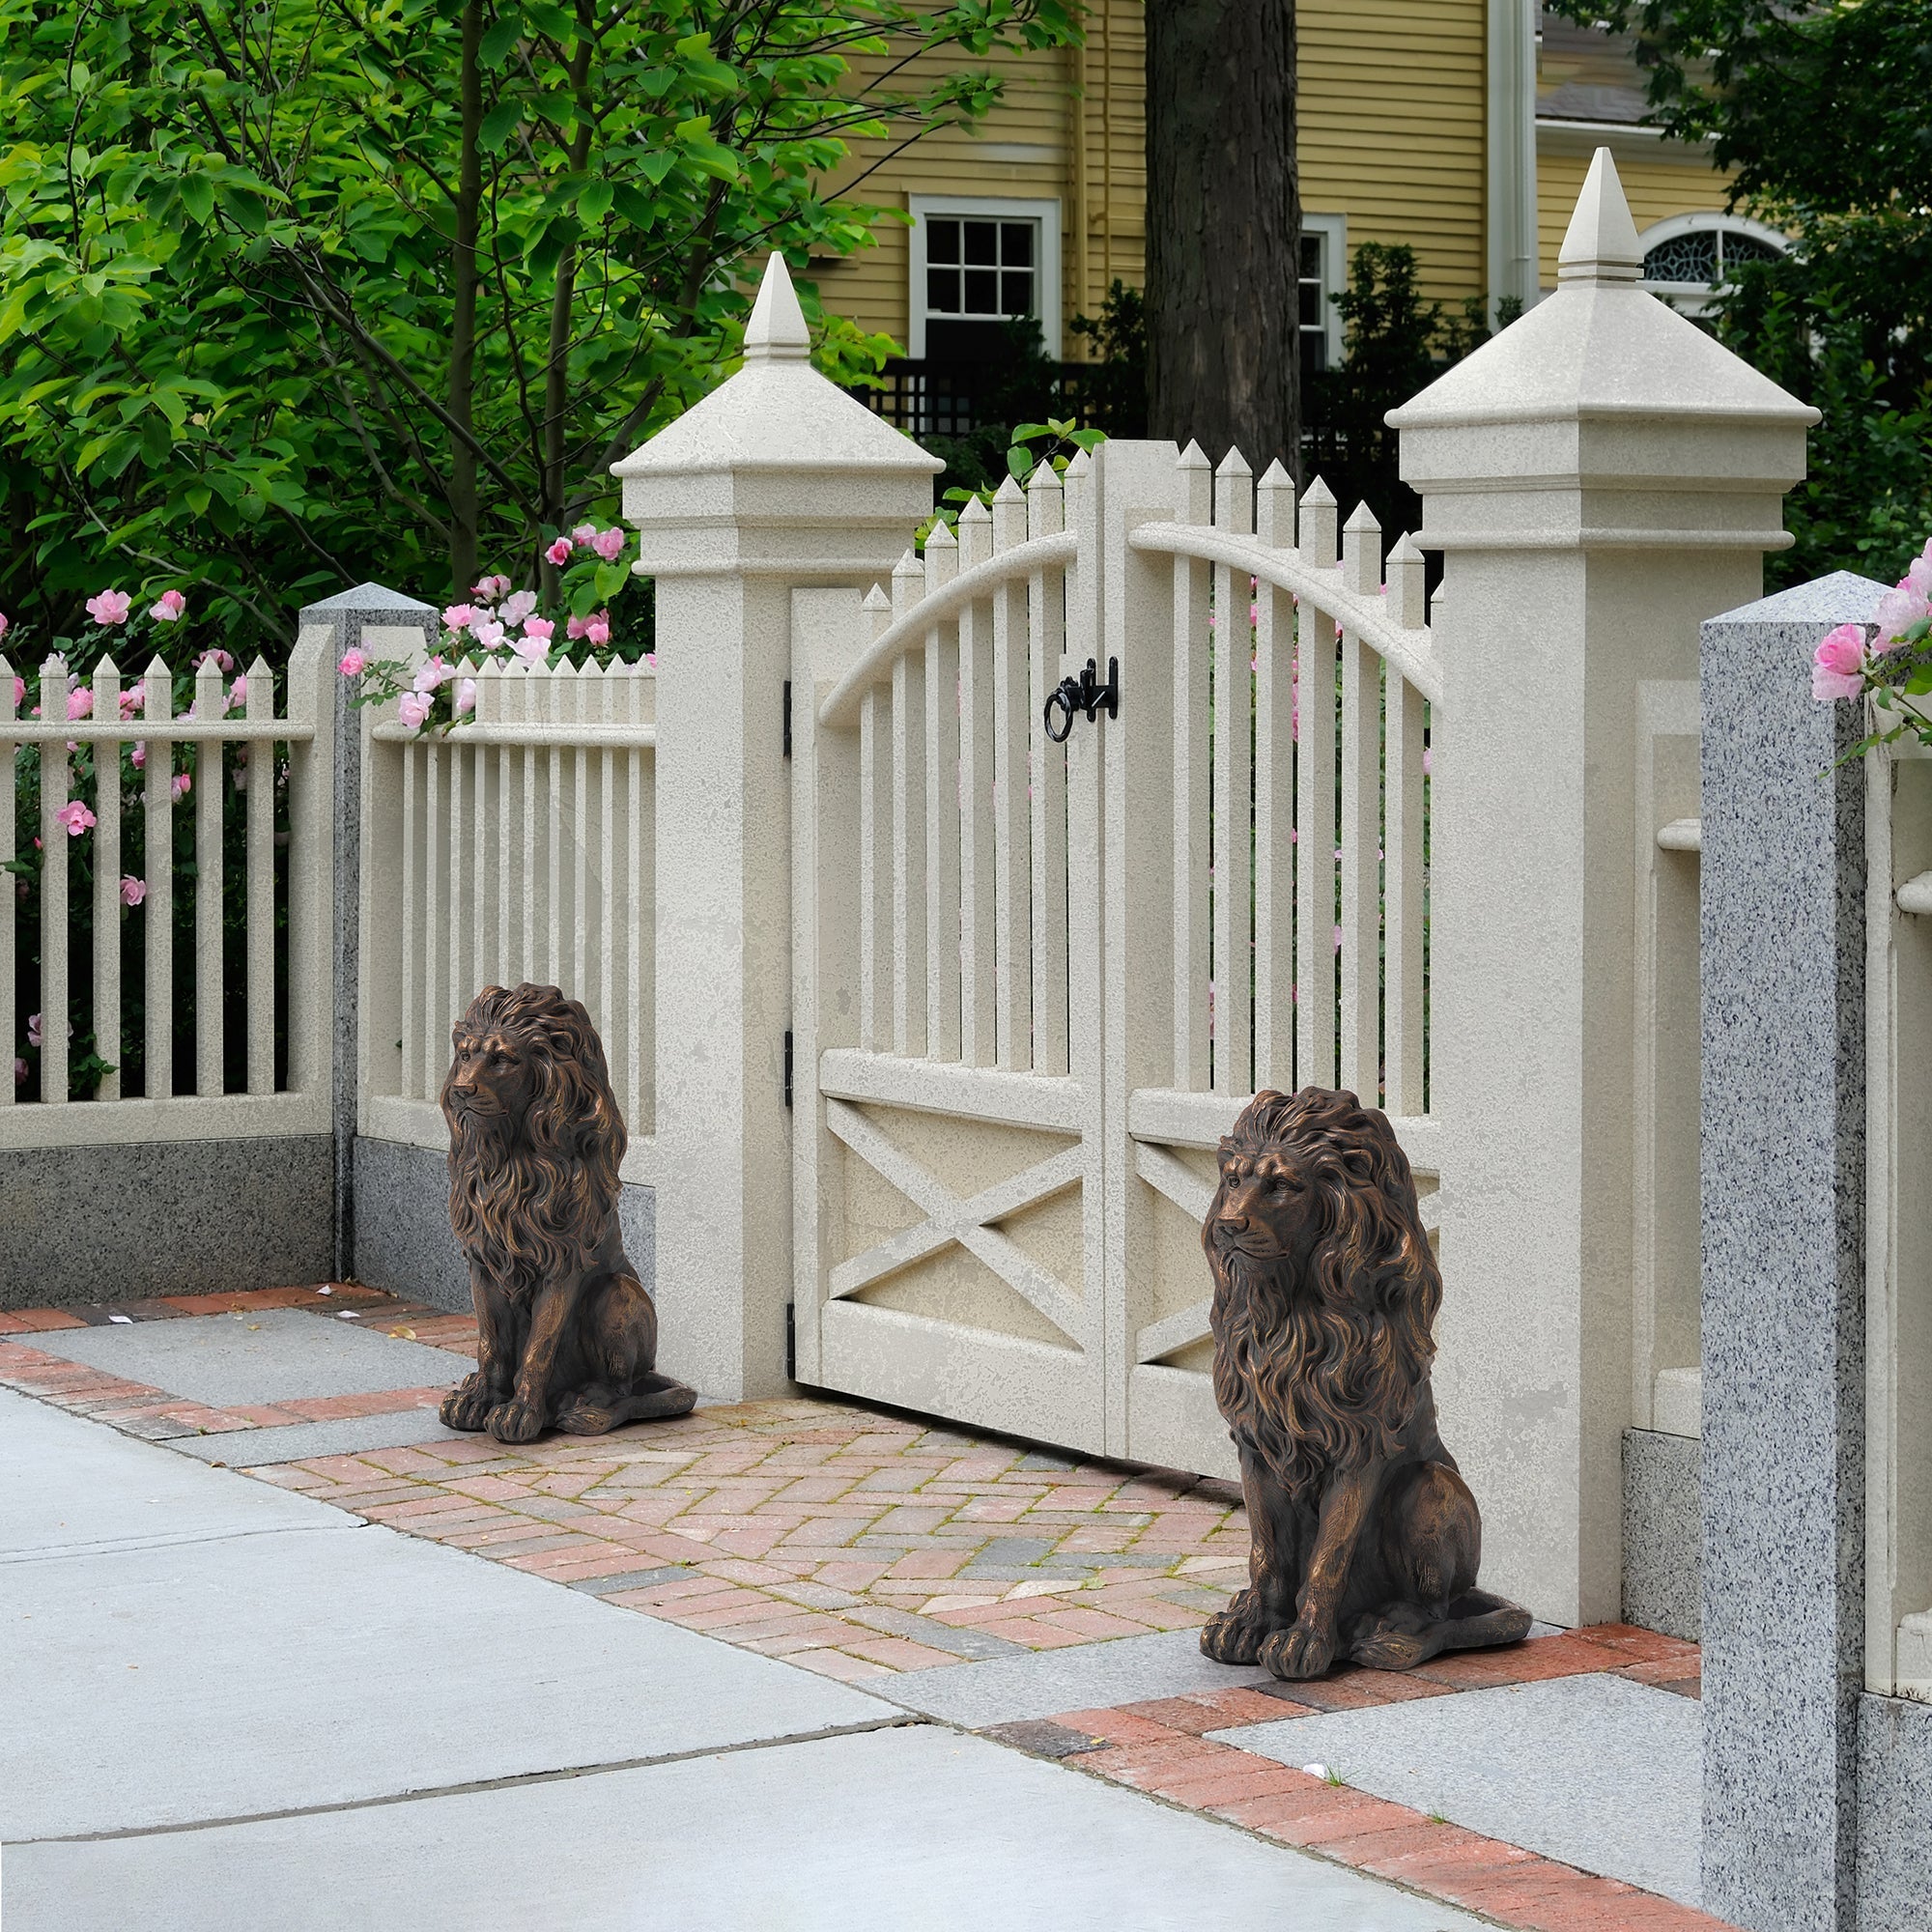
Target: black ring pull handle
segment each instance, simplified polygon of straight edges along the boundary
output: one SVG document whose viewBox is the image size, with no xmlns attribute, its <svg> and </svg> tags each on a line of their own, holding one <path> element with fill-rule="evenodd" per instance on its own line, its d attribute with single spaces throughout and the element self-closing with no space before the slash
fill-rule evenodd
<svg viewBox="0 0 1932 1932">
<path fill-rule="evenodd" d="M 1083 714 L 1093 723 L 1103 708 L 1110 718 L 1118 718 L 1120 698 L 1118 658 L 1110 658 L 1106 682 L 1098 680 L 1096 660 L 1089 659 L 1078 680 L 1065 676 L 1046 699 L 1042 723 L 1049 741 L 1064 745 L 1070 736 L 1076 715 Z M 1061 728 L 1055 729 L 1055 710 L 1061 713 Z"/>
</svg>

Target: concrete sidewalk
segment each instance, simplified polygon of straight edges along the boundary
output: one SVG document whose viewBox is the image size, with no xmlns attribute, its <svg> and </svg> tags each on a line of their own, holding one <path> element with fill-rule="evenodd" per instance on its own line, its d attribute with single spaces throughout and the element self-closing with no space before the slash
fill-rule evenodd
<svg viewBox="0 0 1932 1932">
<path fill-rule="evenodd" d="M 0 1735 L 0 1827 L 9 1932 L 338 1927 L 892 1927 L 1174 1926 L 1251 1922 L 1331 1932 L 1463 1932 L 1480 1922 L 1450 1907 L 909 1712 L 862 1690 L 139 1441 L 0 1391 L 0 1627 L 7 1632 L 7 1723 Z"/>
</svg>

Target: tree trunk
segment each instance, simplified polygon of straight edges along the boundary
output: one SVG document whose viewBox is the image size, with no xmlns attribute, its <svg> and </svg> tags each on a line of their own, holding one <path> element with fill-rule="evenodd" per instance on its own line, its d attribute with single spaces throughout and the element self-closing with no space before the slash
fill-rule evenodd
<svg viewBox="0 0 1932 1932">
<path fill-rule="evenodd" d="M 1293 0 L 1146 0 L 1147 311 L 1150 435 L 1198 443 L 1214 463 L 1237 446 L 1258 474 L 1274 458 L 1298 475 L 1298 267 L 1300 213 L 1295 156 L 1295 39 Z"/>
<path fill-rule="evenodd" d="M 462 11 L 460 67 L 460 147 L 452 257 L 452 309 L 447 407 L 452 421 L 473 433 L 474 365 L 479 279 L 477 256 L 481 210 L 480 128 L 483 116 L 480 52 L 483 22 L 482 0 L 466 0 Z M 477 461 L 474 449 L 460 437 L 452 437 L 449 484 L 451 596 L 463 600 L 477 577 L 480 502 Z"/>
</svg>

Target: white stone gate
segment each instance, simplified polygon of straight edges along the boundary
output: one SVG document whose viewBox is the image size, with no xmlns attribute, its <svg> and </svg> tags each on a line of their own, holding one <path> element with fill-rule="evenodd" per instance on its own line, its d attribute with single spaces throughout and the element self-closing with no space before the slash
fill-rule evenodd
<svg viewBox="0 0 1932 1932">
<path fill-rule="evenodd" d="M 1383 585 L 1379 530 L 1365 511 L 1350 519 L 1338 564 L 1335 501 L 1318 481 L 1299 508 L 1278 466 L 1256 483 L 1237 453 L 1214 474 L 1197 449 L 1115 441 L 1058 476 L 1044 466 L 902 558 L 884 594 L 808 593 L 800 597 L 794 707 L 795 1305 L 799 1376 L 810 1382 L 1101 1453 L 1233 1474 L 1208 1378 L 1208 1276 L 1198 1242 L 1219 1137 L 1257 1088 L 1341 1084 L 1388 1108 L 1430 1193 L 1437 1163 L 1424 1105 L 1428 707 L 1440 689 L 1422 616 L 1422 556 L 1405 539 Z M 1115 697 L 1080 711 L 1049 695 L 1081 675 Z"/>
</svg>

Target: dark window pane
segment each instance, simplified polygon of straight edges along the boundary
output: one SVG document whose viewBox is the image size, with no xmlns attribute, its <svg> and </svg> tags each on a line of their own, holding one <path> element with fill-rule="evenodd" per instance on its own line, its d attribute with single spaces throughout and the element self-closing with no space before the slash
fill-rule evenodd
<svg viewBox="0 0 1932 1932">
<path fill-rule="evenodd" d="M 1011 222 L 1001 224 L 1001 259 L 1003 266 L 1028 268 L 1033 265 L 1033 225 L 1029 222 Z"/>
<path fill-rule="evenodd" d="M 964 292 L 963 312 L 975 315 L 996 315 L 1000 313 L 998 298 L 998 274 L 994 270 L 967 270 L 964 274 Z"/>
<path fill-rule="evenodd" d="M 1784 253 L 1781 249 L 1760 239 L 1732 232 L 1724 231 L 1720 239 L 1722 261 L 1727 268 L 1741 263 L 1776 260 Z"/>
<path fill-rule="evenodd" d="M 1319 280 L 1321 272 L 1321 237 L 1313 235 L 1303 234 L 1300 239 L 1300 272 L 1303 277 Z"/>
<path fill-rule="evenodd" d="M 927 239 L 927 258 L 929 263 L 956 263 L 959 258 L 959 223 L 955 220 L 935 219 L 928 222 Z"/>
<path fill-rule="evenodd" d="M 968 264 L 992 266 L 997 264 L 997 246 L 998 225 L 993 222 L 968 221 L 963 223 L 965 251 L 964 258 Z"/>
<path fill-rule="evenodd" d="M 1032 290 L 1033 277 L 1030 270 L 1007 270 L 1001 275 L 1003 310 L 1008 316 L 1022 316 L 1033 311 Z"/>
<path fill-rule="evenodd" d="M 951 269 L 928 270 L 926 305 L 930 311 L 941 313 L 956 313 L 958 308 L 958 270 Z"/>
<path fill-rule="evenodd" d="M 1301 367 L 1303 374 L 1320 373 L 1326 369 L 1326 339 L 1320 333 L 1303 330 L 1300 335 Z"/>
<path fill-rule="evenodd" d="M 1298 321 L 1301 327 L 1320 329 L 1322 324 L 1322 306 L 1320 287 L 1301 283 L 1298 289 Z"/>
<path fill-rule="evenodd" d="M 1672 238 L 1650 249 L 1644 258 L 1643 276 L 1648 281 L 1690 284 L 1710 284 L 1717 276 L 1717 236 L 1715 230 L 1700 230 Z"/>
</svg>

